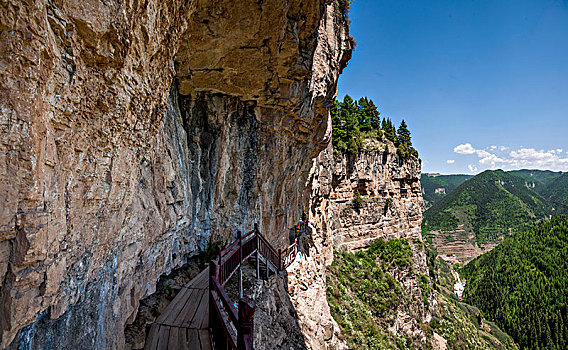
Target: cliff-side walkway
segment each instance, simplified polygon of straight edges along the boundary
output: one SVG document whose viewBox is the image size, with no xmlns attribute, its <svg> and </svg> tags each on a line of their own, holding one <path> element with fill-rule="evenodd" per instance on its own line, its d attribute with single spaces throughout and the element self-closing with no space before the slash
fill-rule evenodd
<svg viewBox="0 0 568 350">
<path fill-rule="evenodd" d="M 160 316 L 156 320 L 152 325 L 146 341 L 145 349 L 157 350 L 158 349 L 197 349 L 208 350 L 212 349 L 209 332 L 209 288 L 208 284 L 209 278 L 209 268 L 207 268 L 182 288 Z"/>
</svg>

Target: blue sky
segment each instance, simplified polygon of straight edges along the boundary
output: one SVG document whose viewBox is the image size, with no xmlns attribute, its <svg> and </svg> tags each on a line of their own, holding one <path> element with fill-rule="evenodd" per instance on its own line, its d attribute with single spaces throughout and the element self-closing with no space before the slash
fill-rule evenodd
<svg viewBox="0 0 568 350">
<path fill-rule="evenodd" d="M 382 116 L 388 116 L 398 125 L 401 119 L 405 119 L 413 135 L 413 142 L 423 160 L 423 172 L 462 173 L 476 173 L 486 169 L 500 168 L 504 169 L 535 168 L 568 171 L 568 0 L 455 1 L 355 0 L 350 11 L 351 35 L 355 37 L 357 45 L 349 64 L 339 79 L 338 98 L 342 99 L 346 93 L 355 98 L 368 96 L 377 104 Z"/>
</svg>

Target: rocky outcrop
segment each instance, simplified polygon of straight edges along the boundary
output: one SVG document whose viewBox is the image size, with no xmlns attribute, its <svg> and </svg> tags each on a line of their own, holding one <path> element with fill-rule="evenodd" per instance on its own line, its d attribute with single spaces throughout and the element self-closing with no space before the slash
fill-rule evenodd
<svg viewBox="0 0 568 350">
<path fill-rule="evenodd" d="M 387 321 L 390 325 L 388 331 L 415 339 L 425 344 L 427 340 L 420 323 L 430 321 L 432 312 L 436 307 L 436 294 L 430 290 L 424 294 L 420 286 L 420 275 L 429 276 L 420 228 L 422 218 L 423 204 L 420 186 L 420 161 L 414 158 L 402 159 L 396 155 L 396 147 L 389 141 L 376 141 L 366 140 L 364 151 L 356 155 L 334 154 L 331 144 L 313 162 L 308 183 L 311 192 L 310 201 L 310 221 L 314 228 L 306 245 L 307 253 L 294 265 L 287 281 L 287 287 L 308 348 L 318 349 L 327 348 L 345 348 L 338 326 L 331 315 L 326 296 L 326 267 L 333 262 L 333 249 L 352 250 L 366 248 L 376 239 L 407 238 L 413 252 L 413 266 L 405 271 L 389 271 L 401 283 L 405 296 L 405 302 L 398 306 L 395 319 Z M 357 190 L 363 200 L 360 208 L 354 208 L 353 200 Z M 392 153 L 384 152 L 386 144 Z"/>
<path fill-rule="evenodd" d="M 335 95 L 337 77 L 350 56 L 351 45 L 344 16 L 336 11 L 334 1 L 228 1 L 224 0 L 166 1 L 59 1 L 27 2 L 11 0 L 0 6 L 0 135 L 0 279 L 0 333 L 3 346 L 41 348 L 120 348 L 124 342 L 122 328 L 134 319 L 140 298 L 153 292 L 159 276 L 184 263 L 213 240 L 231 240 L 237 228 L 247 228 L 257 221 L 275 245 L 287 243 L 287 229 L 294 224 L 309 196 L 304 187 L 312 159 L 328 144 L 330 130 L 328 108 Z"/>
<path fill-rule="evenodd" d="M 421 226 L 423 206 L 420 184 L 420 163 L 416 158 L 402 159 L 396 155 L 396 148 L 390 143 L 390 150 L 394 149 L 395 153 L 383 152 L 385 147 L 375 147 L 383 151 L 364 151 L 356 155 L 344 154 L 334 156 L 331 166 L 331 189 L 327 209 L 333 235 L 334 245 L 343 250 L 354 250 L 367 247 L 374 240 L 380 238 L 385 239 L 400 238 L 421 239 Z M 356 208 L 353 202 L 356 191 L 360 194 L 362 200 L 360 208 Z"/>
</svg>

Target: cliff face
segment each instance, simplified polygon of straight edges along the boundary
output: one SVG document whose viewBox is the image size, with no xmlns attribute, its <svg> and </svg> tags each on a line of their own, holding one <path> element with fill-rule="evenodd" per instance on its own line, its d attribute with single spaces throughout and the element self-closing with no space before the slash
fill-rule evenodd
<svg viewBox="0 0 568 350">
<path fill-rule="evenodd" d="M 420 163 L 416 158 L 402 159 L 395 154 L 376 151 L 364 151 L 356 155 L 344 154 L 340 156 L 335 156 L 331 166 L 331 189 L 327 208 L 327 216 L 331 218 L 330 227 L 333 232 L 334 245 L 339 249 L 346 250 L 354 250 L 367 247 L 374 240 L 380 238 L 385 239 L 400 238 L 421 239 L 421 233 L 420 228 L 422 220 L 423 204 L 420 186 Z M 352 201 L 357 191 L 363 200 L 360 208 L 355 208 Z M 390 149 L 394 148 L 391 143 Z"/>
<path fill-rule="evenodd" d="M 356 155 L 334 155 L 330 144 L 313 162 L 308 183 L 311 192 L 310 201 L 310 221 L 314 227 L 308 240 L 304 242 L 306 253 L 290 267 L 285 284 L 293 305 L 308 348 L 346 348 L 341 338 L 339 327 L 331 315 L 326 296 L 326 267 L 333 262 L 333 249 L 351 250 L 365 248 L 377 239 L 407 238 L 413 253 L 412 268 L 402 271 L 389 271 L 400 283 L 405 295 L 404 302 L 397 306 L 396 317 L 388 320 L 388 331 L 409 337 L 423 344 L 428 340 L 419 323 L 428 322 L 437 304 L 435 293 L 429 292 L 424 296 L 429 302 L 425 303 L 420 285 L 420 275 L 428 276 L 428 269 L 420 229 L 423 207 L 420 185 L 420 162 L 416 159 L 400 159 L 397 155 L 378 151 L 384 149 L 384 143 L 377 146 L 376 142 L 366 143 L 366 150 Z M 361 209 L 354 209 L 351 201 L 358 190 L 362 198 Z M 397 151 L 393 144 L 386 140 L 392 150 Z"/>
<path fill-rule="evenodd" d="M 330 130 L 328 108 L 334 97 L 337 77 L 349 58 L 351 49 L 345 19 L 335 10 L 335 2 L 317 1 L 308 2 L 197 0 L 192 2 L 151 0 L 143 3 L 135 1 L 54 1 L 36 2 L 9 1 L 0 7 L 0 91 L 0 195 L 3 203 L 0 209 L 0 327 L 2 346 L 42 348 L 114 348 L 123 345 L 123 326 L 134 319 L 140 298 L 153 292 L 158 278 L 200 251 L 212 240 L 231 240 L 237 228 L 248 229 L 256 221 L 275 245 L 287 243 L 288 231 L 309 199 L 304 187 L 311 161 L 328 143 Z"/>
</svg>

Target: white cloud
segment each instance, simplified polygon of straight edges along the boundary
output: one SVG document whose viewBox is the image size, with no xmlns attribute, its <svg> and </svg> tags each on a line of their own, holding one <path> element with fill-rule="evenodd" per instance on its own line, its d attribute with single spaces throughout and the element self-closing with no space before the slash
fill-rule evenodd
<svg viewBox="0 0 568 350">
<path fill-rule="evenodd" d="M 450 159 L 445 162 L 448 164 L 454 164 L 455 162 L 455 160 L 451 159 Z"/>
<path fill-rule="evenodd" d="M 568 158 L 562 158 L 562 156 L 556 153 L 556 150 L 537 150 L 533 148 L 522 148 L 515 151 L 511 151 L 509 154 L 510 158 L 509 163 L 512 167 L 519 168 L 528 168 L 545 169 L 565 171 L 568 170 Z"/>
<path fill-rule="evenodd" d="M 454 148 L 454 152 L 460 154 L 474 154 L 476 151 L 469 142 L 465 144 L 461 144 L 457 146 Z"/>
<path fill-rule="evenodd" d="M 466 144 L 461 144 L 457 146 L 454 148 L 454 152 L 460 154 L 464 154 L 468 155 L 472 154 L 476 154 L 480 157 L 486 157 L 490 155 L 490 153 L 484 150 L 479 149 L 475 149 L 470 143 L 464 143 Z"/>
<path fill-rule="evenodd" d="M 474 147 L 469 143 L 465 143 L 459 145 L 454 148 L 454 153 L 465 155 L 475 155 L 479 158 L 478 162 L 481 169 L 484 169 L 500 167 L 504 169 L 535 169 L 559 171 L 568 171 L 568 157 L 562 148 L 546 150 L 538 150 L 534 148 L 526 147 L 522 146 L 517 149 L 506 152 L 505 151 L 510 149 L 509 147 L 492 145 L 485 149 L 478 149 Z M 472 173 L 478 170 L 477 166 L 471 164 L 467 167 Z M 447 164 L 452 164 L 448 160 Z"/>
<path fill-rule="evenodd" d="M 489 165 L 494 166 L 498 163 L 504 163 L 508 162 L 506 160 L 499 157 L 494 154 L 489 154 L 489 155 L 479 160 L 479 163 L 483 165 Z"/>
</svg>

